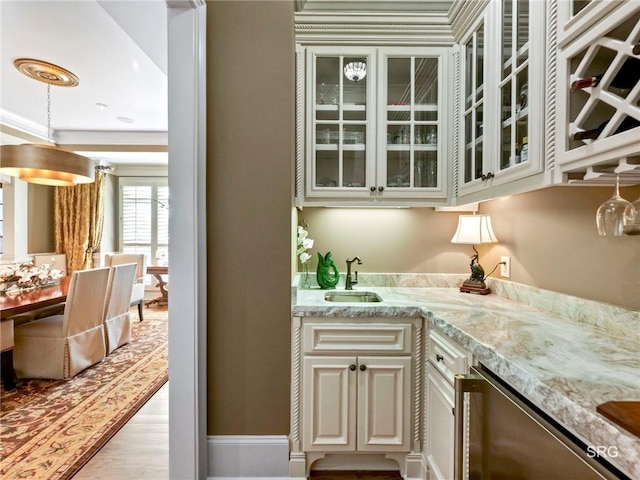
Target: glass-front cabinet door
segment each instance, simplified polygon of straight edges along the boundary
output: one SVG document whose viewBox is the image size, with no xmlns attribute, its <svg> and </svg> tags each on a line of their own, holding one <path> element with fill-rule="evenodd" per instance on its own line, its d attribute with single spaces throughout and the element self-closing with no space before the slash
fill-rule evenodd
<svg viewBox="0 0 640 480">
<path fill-rule="evenodd" d="M 374 182 L 374 169 L 372 156 L 374 111 L 372 107 L 372 93 L 375 88 L 375 61 L 373 50 L 341 49 L 339 54 L 330 49 L 325 51 L 309 49 L 307 84 L 310 88 L 307 95 L 308 124 L 307 129 L 308 149 L 307 196 L 367 196 L 370 192 L 369 186 Z"/>
<path fill-rule="evenodd" d="M 501 102 L 501 120 L 499 164 L 497 169 L 504 170 L 529 161 L 528 148 L 529 103 L 528 98 L 529 46 L 529 0 L 502 0 L 501 4 L 503 21 L 502 26 L 501 62 L 502 66 L 499 85 Z"/>
<path fill-rule="evenodd" d="M 358 47 L 308 46 L 306 53 L 305 173 L 305 196 L 314 200 L 355 200 L 365 204 L 395 199 L 417 201 L 435 199 L 440 203 L 447 199 L 447 169 L 443 162 L 448 153 L 445 127 L 449 117 L 446 113 L 446 105 L 450 104 L 451 89 L 447 89 L 442 75 L 448 68 L 451 49 L 438 47 Z"/>
<path fill-rule="evenodd" d="M 376 185 L 379 196 L 399 198 L 429 198 L 446 196 L 445 177 L 442 158 L 445 158 L 446 144 L 443 128 L 446 120 L 443 110 L 446 100 L 442 78 L 446 59 L 444 53 L 435 49 L 408 49 L 386 48 L 380 50 L 380 71 L 379 84 L 382 88 L 378 106 L 378 146 L 377 153 L 379 158 Z"/>
<path fill-rule="evenodd" d="M 545 84 L 544 41 L 531 42 L 536 35 L 544 39 L 544 21 L 545 3 L 535 0 L 493 0 L 485 13 L 461 42 L 462 72 L 461 105 L 462 126 L 459 185 L 459 202 L 482 200 L 482 191 L 496 186 L 518 181 L 541 172 L 544 168 L 542 149 L 544 142 L 543 122 L 545 106 L 544 90 Z M 485 57 L 493 60 L 485 63 Z M 529 65 L 538 66 L 532 70 Z M 509 191 L 503 186 L 501 191 Z"/>
<path fill-rule="evenodd" d="M 463 122 L 464 128 L 463 167 L 463 176 L 462 183 L 465 184 L 481 178 L 484 173 L 483 171 L 485 154 L 484 121 L 485 91 L 484 59 L 485 45 L 485 25 L 483 21 L 463 45 L 464 65 L 464 89 Z"/>
</svg>

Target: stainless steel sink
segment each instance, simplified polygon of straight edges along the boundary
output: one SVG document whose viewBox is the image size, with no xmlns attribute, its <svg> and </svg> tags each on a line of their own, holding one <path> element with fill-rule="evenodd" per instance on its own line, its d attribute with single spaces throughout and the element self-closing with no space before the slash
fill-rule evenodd
<svg viewBox="0 0 640 480">
<path fill-rule="evenodd" d="M 324 299 L 330 302 L 347 302 L 362 303 L 381 302 L 382 298 L 374 292 L 360 291 L 333 291 L 325 294 Z"/>
</svg>

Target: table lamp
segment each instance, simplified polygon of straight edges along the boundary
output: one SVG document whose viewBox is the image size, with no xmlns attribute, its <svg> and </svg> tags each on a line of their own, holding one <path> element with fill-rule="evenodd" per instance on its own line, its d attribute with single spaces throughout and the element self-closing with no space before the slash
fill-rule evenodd
<svg viewBox="0 0 640 480">
<path fill-rule="evenodd" d="M 472 215 L 460 215 L 456 231 L 450 243 L 468 244 L 472 245 L 475 253 L 471 258 L 470 269 L 471 267 L 471 275 L 469 279 L 465 280 L 460 288 L 461 292 L 484 295 L 491 293 L 491 289 L 486 287 L 484 270 L 478 262 L 479 254 L 475 247 L 476 244 L 481 244 L 494 243 L 498 241 L 493 231 L 490 216 L 486 214 Z"/>
</svg>

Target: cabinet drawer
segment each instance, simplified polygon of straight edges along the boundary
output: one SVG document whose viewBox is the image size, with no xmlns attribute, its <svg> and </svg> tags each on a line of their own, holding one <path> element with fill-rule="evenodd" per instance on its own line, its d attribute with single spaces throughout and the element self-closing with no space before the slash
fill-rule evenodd
<svg viewBox="0 0 640 480">
<path fill-rule="evenodd" d="M 303 330 L 303 349 L 304 353 L 357 352 L 411 353 L 412 349 L 411 340 L 411 324 L 384 325 L 378 324 L 357 325 L 353 324 L 305 324 Z"/>
<path fill-rule="evenodd" d="M 468 360 L 469 354 L 448 338 L 436 331 L 431 330 L 429 333 L 429 359 L 436 369 L 442 373 L 449 381 L 453 383 L 455 374 L 459 374 L 466 373 L 468 369 Z"/>
</svg>

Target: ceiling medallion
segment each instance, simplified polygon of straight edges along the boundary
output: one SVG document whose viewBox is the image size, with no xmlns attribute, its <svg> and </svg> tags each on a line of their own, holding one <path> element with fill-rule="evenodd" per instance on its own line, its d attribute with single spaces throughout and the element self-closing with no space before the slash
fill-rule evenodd
<svg viewBox="0 0 640 480">
<path fill-rule="evenodd" d="M 0 145 L 0 173 L 15 177 L 29 183 L 53 186 L 72 186 L 83 183 L 94 183 L 95 176 L 94 161 L 90 158 L 67 151 L 54 145 L 42 144 L 22 144 L 20 145 Z M 58 86 L 74 87 L 80 83 L 75 75 L 63 68 L 43 61 L 23 58 L 14 61 L 14 66 L 22 73 L 30 78 L 47 84 L 47 138 L 52 139 L 51 131 L 50 92 L 51 85 Z"/>
<path fill-rule="evenodd" d="M 77 76 L 68 70 L 64 68 L 54 64 L 40 60 L 27 58 L 19 58 L 14 61 L 14 65 L 20 72 L 29 77 L 38 81 L 56 86 L 73 87 L 79 85 L 79 80 Z"/>
</svg>

